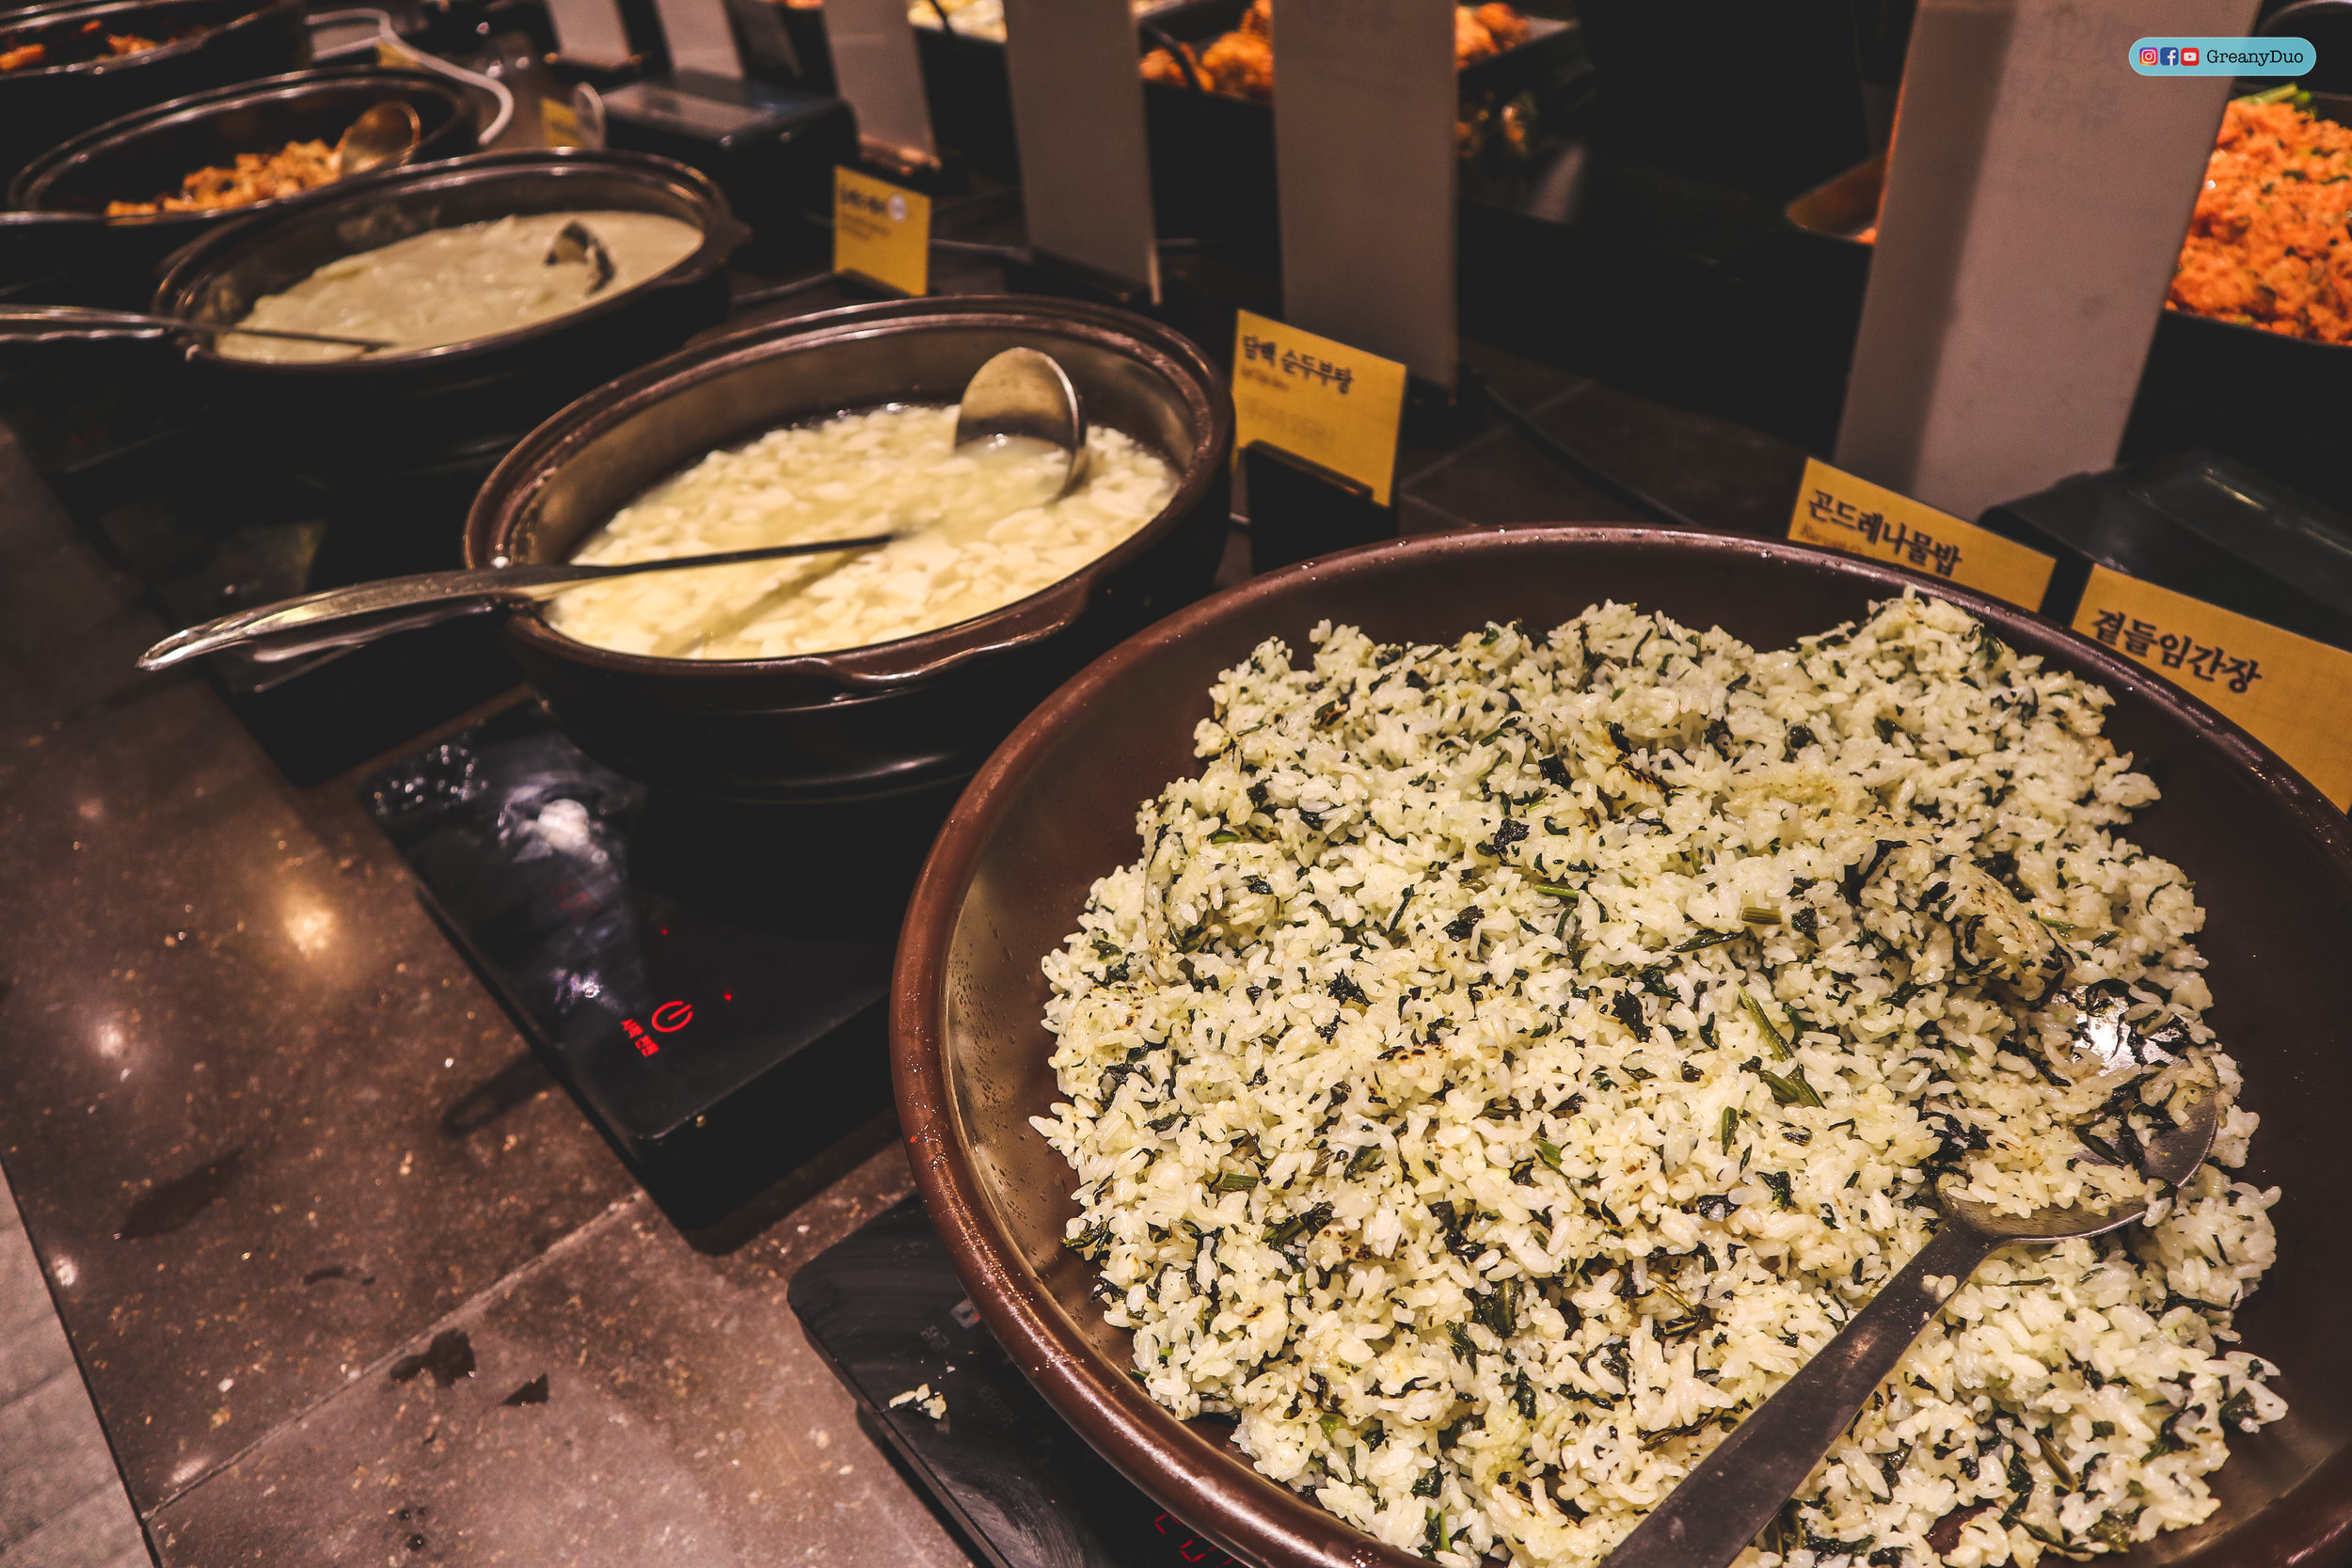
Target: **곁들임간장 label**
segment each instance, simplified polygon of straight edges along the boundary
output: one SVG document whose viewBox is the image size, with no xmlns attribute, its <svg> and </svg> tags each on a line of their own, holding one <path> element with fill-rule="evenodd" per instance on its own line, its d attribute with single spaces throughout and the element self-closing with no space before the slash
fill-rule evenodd
<svg viewBox="0 0 2352 1568">
<path fill-rule="evenodd" d="M 2352 653 L 2094 563 L 2073 622 L 2073 629 L 2189 690 L 2265 743 L 2340 807 L 2352 801 L 2352 729 L 2343 721 L 2347 704 L 2352 704 Z"/>
</svg>

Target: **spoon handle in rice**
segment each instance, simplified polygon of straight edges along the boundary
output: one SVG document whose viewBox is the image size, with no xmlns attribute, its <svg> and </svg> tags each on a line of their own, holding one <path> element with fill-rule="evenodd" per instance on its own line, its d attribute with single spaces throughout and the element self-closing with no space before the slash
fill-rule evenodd
<svg viewBox="0 0 2352 1568">
<path fill-rule="evenodd" d="M 2002 1242 L 1948 1218 L 1927 1244 L 1831 1342 L 1712 1450 L 1606 1560 L 1606 1568 L 1724 1568 L 1750 1544 L 1843 1433 L 1867 1399 L 1951 1296 Z"/>
</svg>

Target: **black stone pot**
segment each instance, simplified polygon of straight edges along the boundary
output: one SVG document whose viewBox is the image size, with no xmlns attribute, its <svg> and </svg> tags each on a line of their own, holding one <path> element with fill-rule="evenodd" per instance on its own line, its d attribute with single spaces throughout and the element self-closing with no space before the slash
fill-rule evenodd
<svg viewBox="0 0 2352 1568">
<path fill-rule="evenodd" d="M 1232 413 L 1220 378 L 1199 347 L 1166 327 L 1124 311 L 1054 298 L 964 296 L 862 306 L 723 334 L 596 390 L 532 433 L 501 463 L 474 504 L 466 533 L 467 564 L 556 561 L 646 488 L 706 454 L 787 423 L 898 402 L 952 403 L 979 364 L 1009 346 L 1036 346 L 1055 356 L 1077 386 L 1089 421 L 1119 429 L 1167 457 L 1180 476 L 1168 507 L 1117 548 L 1060 582 L 997 610 L 932 632 L 861 648 L 789 658 L 724 661 L 644 657 L 591 647 L 556 633 L 535 610 L 516 611 L 507 623 L 508 643 L 547 708 L 586 752 L 622 773 L 691 794 L 739 801 L 819 802 L 917 795 L 967 774 L 1039 700 L 1100 651 L 1208 589 L 1226 535 Z"/>
<path fill-rule="evenodd" d="M 310 38 L 300 0 L 101 0 L 97 3 L 41 7 L 0 18 L 0 49 L 40 42 L 49 49 L 49 64 L 0 73 L 0 177 L 9 176 L 44 149 L 131 111 L 210 88 L 291 71 L 310 62 Z M 164 41 L 158 49 L 122 56 L 106 55 L 103 40 L 107 33 L 129 33 Z"/>
<path fill-rule="evenodd" d="M 727 315 L 726 259 L 747 235 L 714 183 L 688 166 L 646 154 L 603 151 L 491 153 L 372 173 L 289 200 L 279 211 L 224 228 L 180 252 L 153 299 L 154 313 L 207 323 L 234 323 L 262 296 L 283 290 L 337 258 L 377 248 L 420 232 L 518 214 L 568 210 L 625 210 L 659 214 L 696 225 L 705 243 L 670 270 L 573 312 L 516 330 L 427 350 L 326 362 L 279 363 L 227 357 L 200 342 L 184 349 L 186 388 L 237 432 L 263 432 L 266 455 L 332 488 L 348 488 L 386 465 L 421 466 L 449 451 L 479 449 L 499 436 L 515 438 L 590 388 L 669 351 Z"/>
<path fill-rule="evenodd" d="M 290 141 L 318 139 L 332 145 L 357 116 L 382 101 L 405 101 L 418 113 L 421 135 L 410 165 L 472 152 L 480 118 L 467 88 L 450 78 L 424 71 L 346 64 L 216 88 L 121 116 L 48 150 L 24 166 L 8 189 L 9 213 L 0 213 L 0 282 L 56 277 L 56 285 L 39 290 L 44 299 L 140 309 L 152 293 L 163 263 L 172 252 L 220 228 L 278 210 L 296 197 L 230 209 L 110 219 L 103 214 L 110 200 L 147 200 L 180 188 L 183 177 L 199 168 L 231 165 L 239 153 L 272 153 Z"/>
</svg>

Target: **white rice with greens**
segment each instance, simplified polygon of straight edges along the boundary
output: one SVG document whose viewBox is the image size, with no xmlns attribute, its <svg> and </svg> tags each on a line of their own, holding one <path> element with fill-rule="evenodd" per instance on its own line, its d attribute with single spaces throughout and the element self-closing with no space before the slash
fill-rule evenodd
<svg viewBox="0 0 2352 1568">
<path fill-rule="evenodd" d="M 1197 744 L 1206 767 L 1141 808 L 1142 859 L 1095 883 L 1075 935 L 1046 961 L 1061 1103 L 1037 1124 L 1082 1179 L 1068 1244 L 1096 1263 L 1108 1321 L 1133 1331 L 1136 1375 L 1180 1417 L 1229 1412 L 1255 1465 L 1385 1542 L 1445 1563 L 1592 1564 L 1915 1253 L 1937 1224 L 1935 1183 L 2015 1209 L 2143 1192 L 2122 1155 L 2177 1080 L 2203 1063 L 2229 1105 L 2212 1158 L 2142 1223 L 2102 1238 L 2005 1248 L 1963 1289 L 1745 1561 L 1973 1565 L 2113 1551 L 2206 1517 L 2227 1433 L 2278 1418 L 2272 1366 L 2233 1347 L 2233 1312 L 2274 1258 L 2268 1193 L 2231 1180 L 2256 1125 L 2209 1030 L 2192 885 L 2119 832 L 2158 791 L 2100 736 L 2106 693 L 2014 651 L 1947 602 L 1908 596 L 1793 649 L 1766 652 L 1608 603 L 1545 635 L 1492 625 L 1449 647 L 1377 645 L 1351 627 L 1318 626 L 1311 669 L 1273 641 L 1220 678 Z M 2175 1066 L 2100 1075 L 2064 1049 L 2075 1010 L 2125 1009 Z"/>
</svg>

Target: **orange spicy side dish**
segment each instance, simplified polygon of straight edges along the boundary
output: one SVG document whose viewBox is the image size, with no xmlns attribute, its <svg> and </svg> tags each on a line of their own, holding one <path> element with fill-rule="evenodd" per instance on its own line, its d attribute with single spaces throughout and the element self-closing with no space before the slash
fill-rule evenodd
<svg viewBox="0 0 2352 1568">
<path fill-rule="evenodd" d="M 2290 103 L 2239 100 L 2229 104 L 2169 295 L 2170 308 L 2327 342 L 2352 343 L 2352 129 L 2313 117 Z"/>
<path fill-rule="evenodd" d="M 155 40 L 135 34 L 102 34 L 103 21 L 94 20 L 84 24 L 77 33 L 59 40 L 63 46 L 54 51 L 49 41 L 12 43 L 0 35 L 0 73 L 85 63 L 94 58 L 119 57 L 140 54 L 163 47 L 170 40 Z"/>
</svg>

